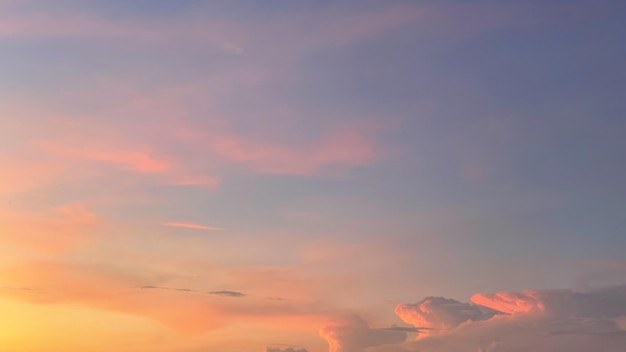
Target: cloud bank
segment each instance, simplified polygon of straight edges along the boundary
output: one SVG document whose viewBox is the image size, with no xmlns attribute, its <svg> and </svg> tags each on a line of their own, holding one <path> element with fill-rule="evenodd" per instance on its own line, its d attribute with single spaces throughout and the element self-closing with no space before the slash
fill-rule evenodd
<svg viewBox="0 0 626 352">
<path fill-rule="evenodd" d="M 589 292 L 577 292 L 569 290 L 535 290 L 518 293 L 514 292 L 502 292 L 490 294 L 477 294 L 472 297 L 472 303 L 463 303 L 452 299 L 440 297 L 428 297 L 414 304 L 399 304 L 395 311 L 402 320 L 417 327 L 433 327 L 432 332 L 422 333 L 418 339 L 401 345 L 385 345 L 370 350 L 380 352 L 418 351 L 423 352 L 520 352 L 524 351 L 555 352 L 580 352 L 592 350 L 607 352 L 623 351 L 626 344 L 626 286 L 618 286 Z"/>
</svg>

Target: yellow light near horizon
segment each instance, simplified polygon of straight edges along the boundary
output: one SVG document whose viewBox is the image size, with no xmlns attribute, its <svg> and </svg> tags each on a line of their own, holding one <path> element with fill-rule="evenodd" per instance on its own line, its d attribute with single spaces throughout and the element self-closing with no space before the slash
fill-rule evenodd
<svg viewBox="0 0 626 352">
<path fill-rule="evenodd" d="M 139 351 L 143 348 L 154 347 L 164 330 L 159 324 L 147 319 L 120 314 L 96 310 L 70 305 L 37 305 L 0 298 L 0 351 L 9 352 L 100 351 L 110 350 L 121 351 Z"/>
</svg>

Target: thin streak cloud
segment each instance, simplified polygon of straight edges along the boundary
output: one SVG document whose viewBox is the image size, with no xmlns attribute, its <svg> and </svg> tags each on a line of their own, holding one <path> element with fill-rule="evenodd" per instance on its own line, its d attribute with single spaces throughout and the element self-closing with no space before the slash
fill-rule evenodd
<svg viewBox="0 0 626 352">
<path fill-rule="evenodd" d="M 208 226 L 192 223 L 169 222 L 168 222 L 161 224 L 164 226 L 171 227 L 175 227 L 182 228 L 199 230 L 212 231 L 220 231 L 224 229 L 219 227 Z"/>
</svg>

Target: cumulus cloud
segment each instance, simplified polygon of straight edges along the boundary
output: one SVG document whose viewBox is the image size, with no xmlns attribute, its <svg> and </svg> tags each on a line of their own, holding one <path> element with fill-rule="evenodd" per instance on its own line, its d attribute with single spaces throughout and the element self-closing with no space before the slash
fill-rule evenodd
<svg viewBox="0 0 626 352">
<path fill-rule="evenodd" d="M 329 347 L 329 352 L 359 352 L 364 351 L 370 347 L 392 344 L 398 344 L 406 341 L 407 335 L 406 331 L 400 331 L 392 329 L 373 329 L 361 318 L 357 316 L 353 316 L 346 319 L 326 325 L 320 331 L 320 336 L 327 340 Z"/>
<path fill-rule="evenodd" d="M 520 352 L 524 351 L 545 352 L 585 352 L 591 350 L 599 350 L 605 352 L 614 352 L 623 351 L 626 344 L 626 285 L 588 292 L 577 292 L 569 290 L 537 290 L 520 292 L 503 292 L 491 294 L 477 294 L 472 297 L 472 303 L 462 303 L 454 300 L 435 297 L 429 297 L 415 304 L 399 305 L 396 311 L 402 319 L 416 325 L 437 327 L 438 332 L 400 346 L 380 346 L 370 350 L 378 352 L 403 352 L 408 351 L 431 352 Z M 495 309 L 502 314 L 493 314 Z"/>
</svg>

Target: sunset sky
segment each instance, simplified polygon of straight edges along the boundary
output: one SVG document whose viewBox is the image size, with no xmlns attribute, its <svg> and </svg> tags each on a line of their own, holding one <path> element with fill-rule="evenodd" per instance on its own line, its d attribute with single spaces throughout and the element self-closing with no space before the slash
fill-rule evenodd
<svg viewBox="0 0 626 352">
<path fill-rule="evenodd" d="M 0 0 L 0 352 L 529 352 L 624 352 L 626 341 L 626 2 L 615 0 L 384 0 Z"/>
</svg>

